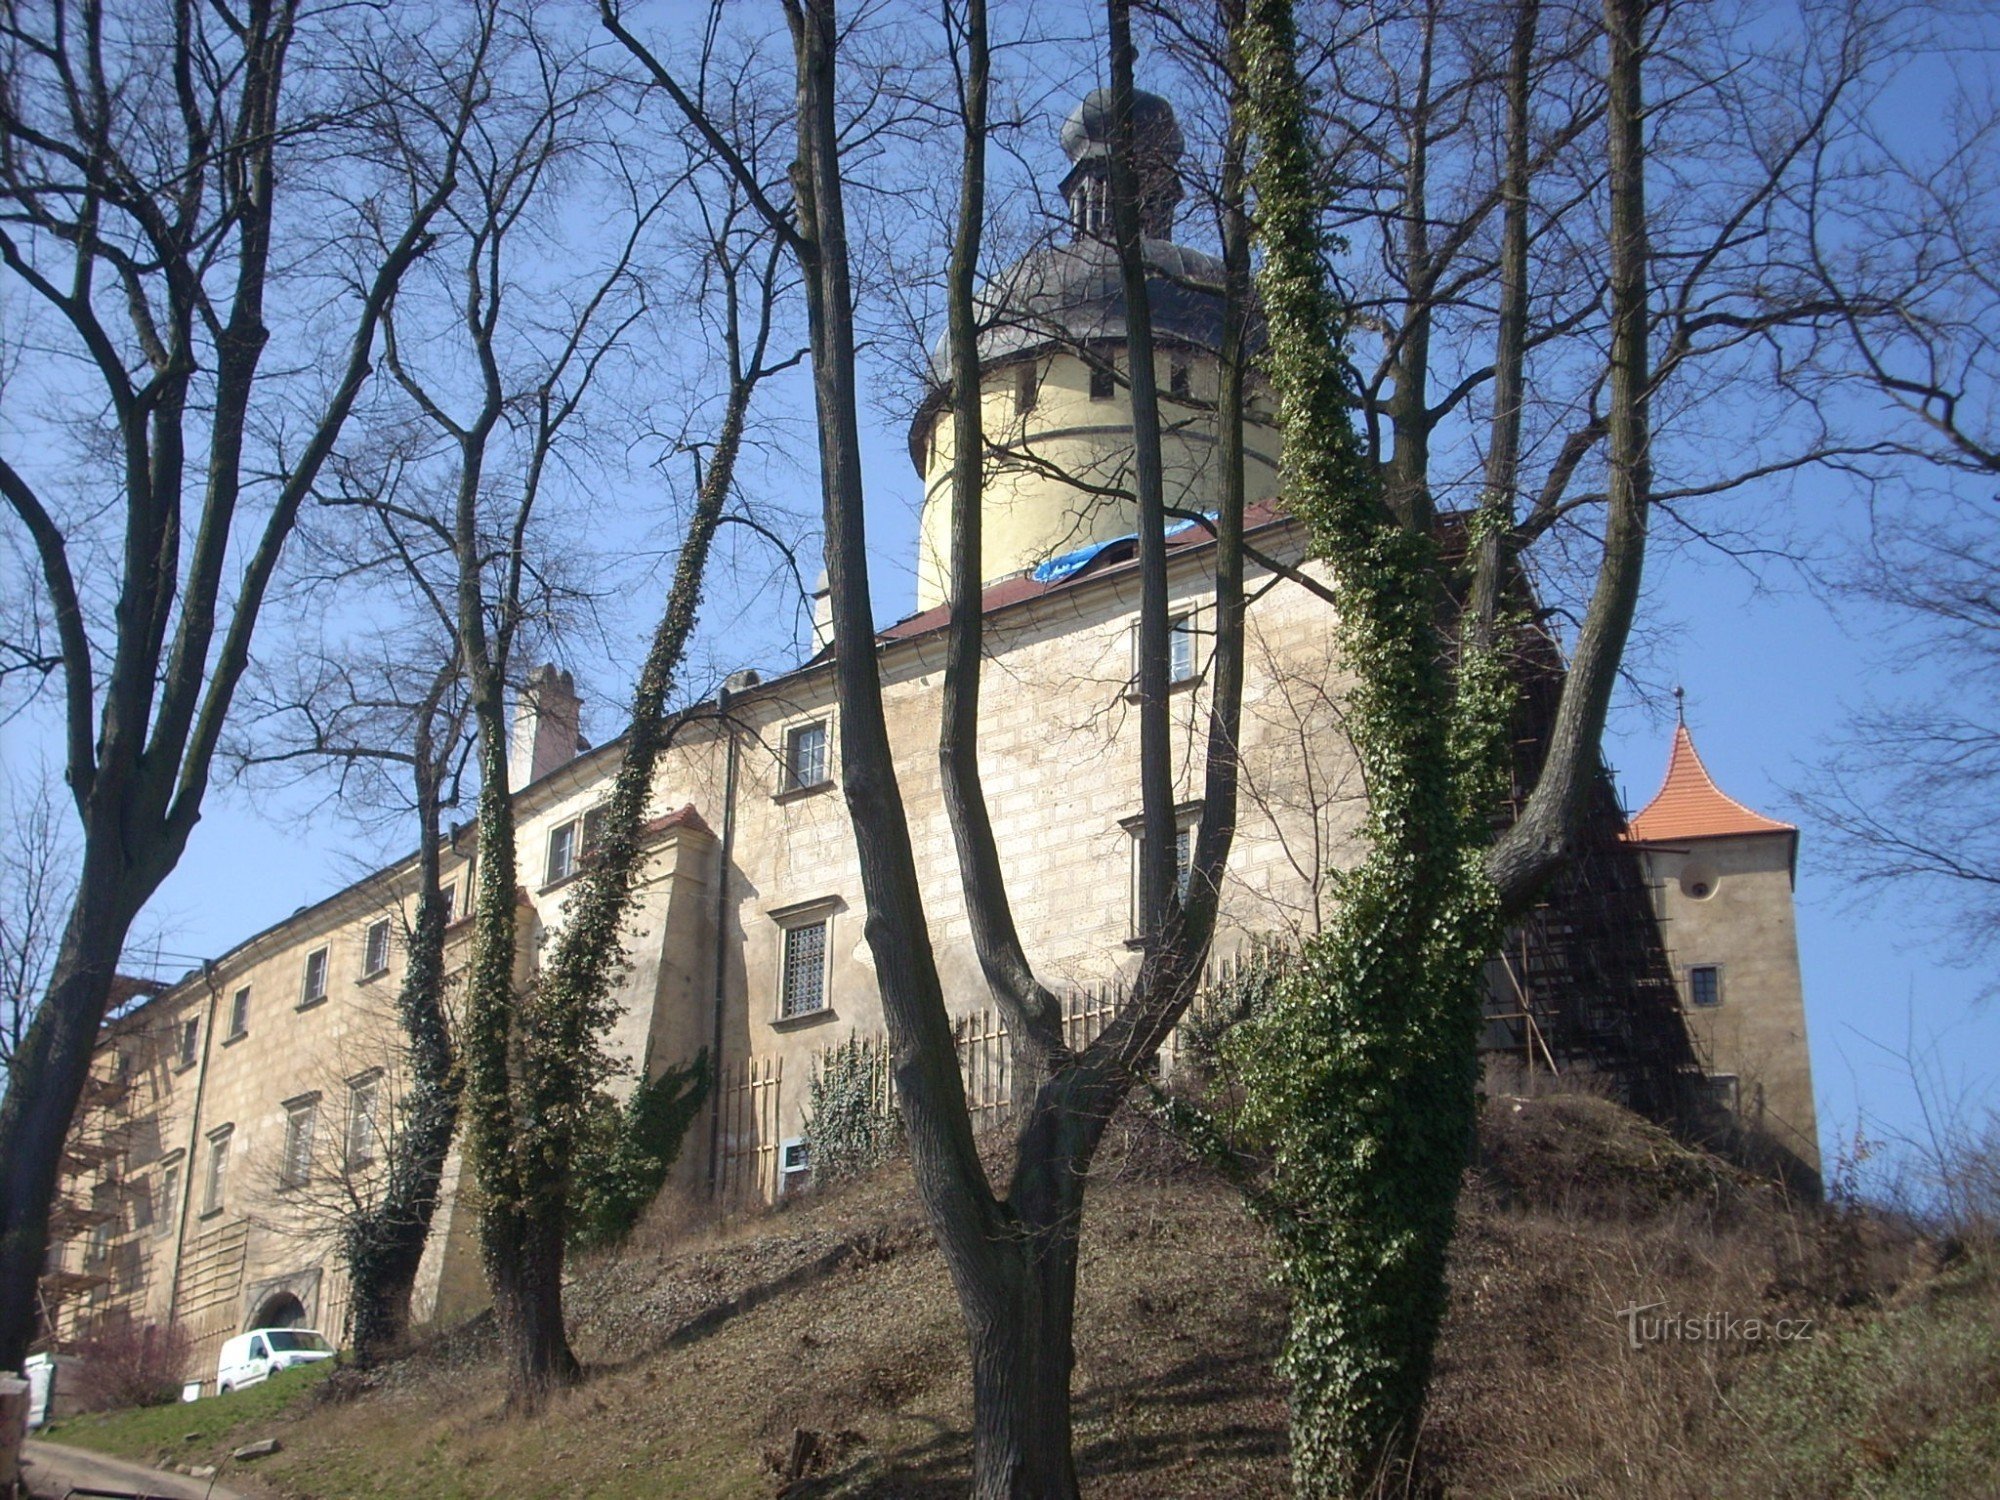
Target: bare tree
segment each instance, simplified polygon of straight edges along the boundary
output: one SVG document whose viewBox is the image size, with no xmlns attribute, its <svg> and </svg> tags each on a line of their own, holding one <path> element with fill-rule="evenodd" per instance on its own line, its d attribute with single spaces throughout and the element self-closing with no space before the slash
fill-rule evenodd
<svg viewBox="0 0 2000 1500">
<path fill-rule="evenodd" d="M 247 692 L 242 744 L 232 752 L 247 776 L 284 771 L 308 778 L 335 776 L 335 796 L 366 821 L 414 825 L 418 838 L 414 908 L 404 930 L 405 969 L 396 997 L 394 1039 L 380 1054 L 397 1059 L 395 1096 L 376 1103 L 381 1140 L 366 1141 L 366 1170 L 359 1170 L 347 1146 L 328 1159 L 341 1169 L 317 1174 L 337 1189 L 318 1216 L 332 1227 L 349 1276 L 353 1353 L 364 1367 L 397 1345 L 408 1330 L 412 1297 L 457 1123 L 461 1082 L 446 991 L 445 932 L 452 915 L 443 882 L 444 813 L 460 802 L 470 740 L 462 678 L 449 637 L 420 629 L 380 634 L 344 660 L 320 650 L 301 652 L 286 675 L 262 674 Z M 351 563 L 354 549 L 341 545 L 333 551 Z"/>
<path fill-rule="evenodd" d="M 1972 44 L 1984 20 L 1966 16 L 1922 39 L 1926 81 L 1951 79 L 1937 107 L 1943 129 L 1917 138 L 1899 127 L 1894 90 L 1872 101 L 1858 134 L 1819 153 L 1797 199 L 1811 221 L 1809 270 L 1842 315 L 1785 373 L 1794 386 L 1837 420 L 1877 425 L 1887 443 L 1910 460 L 1897 484 L 1872 491 L 1871 538 L 1833 579 L 1838 597 L 1874 622 L 1887 618 L 1896 653 L 1924 653 L 1948 675 L 1950 686 L 1925 696 L 1892 696 L 1857 706 L 1839 743 L 1793 794 L 1833 835 L 1830 856 L 1859 892 L 1907 894 L 1956 960 L 1971 966 L 1989 958 L 2000 938 L 2000 846 L 1985 820 L 1964 815 L 2000 774 L 2000 576 L 1996 576 L 1992 477 L 2000 474 L 2000 288 L 1990 250 L 2000 229 L 2000 136 L 1991 107 L 1990 55 Z"/>
<path fill-rule="evenodd" d="M 564 1328 L 562 1293 L 571 1172 L 590 1113 L 619 1065 L 603 1048 L 655 762 L 679 723 L 677 677 L 695 626 L 710 546 L 730 510 L 752 393 L 786 359 L 770 354 L 783 274 L 762 222 L 731 185 L 706 193 L 701 143 L 643 148 L 623 136 L 616 100 L 621 82 L 594 70 L 581 37 L 528 19 L 513 33 L 514 67 L 444 215 L 448 271 L 405 290 L 385 323 L 386 362 L 395 396 L 370 415 L 372 444 L 355 447 L 328 504 L 366 515 L 382 555 L 445 640 L 477 752 L 477 851 L 459 1052 L 467 1160 L 478 1185 L 486 1268 L 507 1346 L 511 1399 L 525 1407 L 581 1374 Z M 591 602 L 562 563 L 574 550 L 554 534 L 584 529 L 588 489 L 577 480 L 613 431 L 635 443 L 657 436 L 660 398 L 634 356 L 640 339 L 684 291 L 714 339 L 725 392 L 719 414 L 702 401 L 687 415 L 674 457 L 694 456 L 696 490 L 671 589 L 635 698 L 609 817 L 539 974 L 522 942 L 508 708 L 526 653 Z M 578 226 L 587 193 L 592 195 L 586 238 Z M 753 137 L 754 120 L 731 118 Z"/>
<path fill-rule="evenodd" d="M 1911 85 L 1887 85 L 1864 101 L 1855 129 L 1812 154 L 1810 174 L 1792 188 L 1793 205 L 1810 224 L 1803 270 L 1840 314 L 1821 340 L 1788 370 L 1789 379 L 1810 399 L 1877 411 L 1890 419 L 1886 435 L 1898 450 L 1940 470 L 1983 477 L 2000 473 L 2000 283 L 1990 251 L 2000 227 L 2000 126 L 1992 109 L 1991 18 L 1970 13 L 1934 21 L 1899 38 L 1902 52 L 1922 60 L 1926 107 L 1935 111 L 1940 130 L 1911 133 L 1903 110 Z M 1942 97 L 1931 91 L 1943 76 Z"/>
<path fill-rule="evenodd" d="M 455 183 L 460 148 L 481 100 L 482 17 L 408 30 L 389 17 L 338 27 L 286 0 L 257 0 L 234 13 L 183 3 L 161 8 L 64 3 L 6 7 L 0 34 L 0 260 L 23 305 L 26 346 L 53 367 L 44 423 L 10 431 L 0 493 L 35 559 L 51 643 L 39 669 L 60 688 L 65 774 L 80 825 L 77 887 L 44 999 L 21 1043 L 18 1086 L 0 1104 L 0 1366 L 17 1366 L 29 1343 L 57 1166 L 130 924 L 179 859 L 200 813 L 215 753 L 288 535 L 370 373 L 380 321 Z"/>
<path fill-rule="evenodd" d="M 938 751 L 976 948 L 990 993 L 1008 1018 L 1015 1057 L 1016 1161 L 1004 1194 L 990 1184 L 976 1150 L 882 708 L 870 615 L 859 458 L 853 286 L 836 93 L 840 86 L 838 18 L 831 3 L 788 5 L 798 73 L 798 162 L 789 205 L 738 174 L 804 272 L 812 341 L 846 801 L 857 839 L 873 954 L 920 1191 L 954 1279 L 972 1348 L 976 1493 L 985 1496 L 1076 1494 L 1069 1416 L 1077 1241 L 1087 1169 L 1112 1115 L 1191 998 L 1208 946 L 1233 827 L 1242 653 L 1242 427 L 1248 240 L 1239 200 L 1225 256 L 1223 475 L 1218 563 L 1218 629 L 1204 809 L 1185 895 L 1175 880 L 1160 425 L 1146 314 L 1152 268 L 1143 261 L 1138 225 L 1143 143 L 1132 138 L 1132 51 L 1126 10 L 1113 6 L 1113 184 L 1118 264 L 1126 281 L 1143 586 L 1139 685 L 1144 820 L 1143 959 L 1132 1003 L 1091 1047 L 1075 1052 L 1064 1043 L 1060 1002 L 1032 971 L 1014 925 L 976 767 L 981 619 L 980 513 L 990 457 L 1004 459 L 982 430 L 977 283 L 985 201 L 991 46 L 982 2 L 945 10 L 961 145 L 958 210 L 948 283 L 954 452 L 950 658 Z M 725 161 L 734 157 L 725 133 L 659 58 L 625 29 L 615 6 L 604 6 L 606 22 Z"/>
<path fill-rule="evenodd" d="M 1835 868 L 1852 879 L 1856 892 L 1899 895 L 1915 901 L 1922 923 L 1944 939 L 1954 962 L 1973 967 L 1990 957 L 2000 939 L 2000 841 L 1988 820 L 1966 814 L 2000 778 L 2000 562 L 1994 559 L 1991 503 L 1982 501 L 1937 507 L 1938 519 L 1916 522 L 1881 521 L 1873 546 L 1844 585 L 1846 596 L 1862 610 L 1889 615 L 1897 651 L 1920 649 L 1949 677 L 1950 686 L 1922 697 L 1895 698 L 1856 708 L 1832 754 L 1819 762 L 1793 796 L 1834 835 L 1829 852 Z"/>
<path fill-rule="evenodd" d="M 513 1398 L 531 1404 L 542 1386 L 575 1379 L 575 1362 L 553 1344 L 562 1336 L 562 1257 L 571 1233 L 575 1165 L 585 1141 L 585 1106 L 595 1100 L 614 1064 L 602 1054 L 602 1036 L 617 1014 L 613 983 L 625 966 L 636 879 L 641 872 L 643 824 L 652 800 L 656 765 L 687 716 L 671 712 L 707 580 L 712 546 L 732 497 L 752 401 L 761 383 L 804 356 L 772 356 L 771 343 L 779 301 L 781 254 L 764 232 L 741 230 L 747 207 L 732 189 L 711 249 L 722 304 L 722 354 L 727 386 L 719 427 L 705 456 L 667 598 L 636 682 L 602 834 L 521 1015 L 512 1051 L 519 1072 L 505 1171 L 508 1219 L 496 1234 L 488 1214 L 489 1265 L 503 1253 L 519 1255 L 524 1273 L 511 1315 L 525 1324 L 531 1297 L 538 1341 L 525 1347 L 550 1349 L 547 1365 L 532 1370 L 517 1356 L 513 1369 Z M 708 1087 L 707 1066 L 698 1059 L 693 1087 Z M 486 1177 L 497 1177 L 489 1143 Z"/>
<path fill-rule="evenodd" d="M 64 819 L 46 775 L 31 781 L 9 779 L 6 787 L 4 853 L 0 855 L 0 1062 L 10 1091 L 16 1086 L 15 1069 L 21 1042 L 46 989 L 58 952 L 64 922 L 73 899 L 75 861 L 63 827 Z"/>
</svg>

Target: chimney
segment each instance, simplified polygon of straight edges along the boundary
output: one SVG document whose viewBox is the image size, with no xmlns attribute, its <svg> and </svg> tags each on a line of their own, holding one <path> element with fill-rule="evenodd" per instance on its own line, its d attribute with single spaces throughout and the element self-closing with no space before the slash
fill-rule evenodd
<svg viewBox="0 0 2000 1500">
<path fill-rule="evenodd" d="M 829 579 L 826 570 L 821 569 L 811 597 L 812 613 L 813 645 L 816 653 L 830 647 L 834 641 L 832 610 Z"/>
<path fill-rule="evenodd" d="M 580 746 L 580 703 L 571 673 L 548 663 L 532 671 L 515 705 L 509 763 L 510 785 L 515 791 L 539 779 L 576 757 Z"/>
</svg>

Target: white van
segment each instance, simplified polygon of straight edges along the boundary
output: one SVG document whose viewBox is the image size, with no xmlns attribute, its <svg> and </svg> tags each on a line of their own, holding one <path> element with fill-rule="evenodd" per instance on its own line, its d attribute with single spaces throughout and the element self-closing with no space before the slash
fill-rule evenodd
<svg viewBox="0 0 2000 1500">
<path fill-rule="evenodd" d="M 294 1328 L 257 1329 L 231 1338 L 224 1343 L 218 1363 L 217 1390 L 218 1395 L 259 1383 L 278 1371 L 300 1365 L 332 1358 L 335 1351 L 325 1338 L 316 1331 Z"/>
<path fill-rule="evenodd" d="M 52 1421 L 72 1415 L 77 1411 L 76 1378 L 82 1368 L 82 1360 L 75 1355 L 40 1353 L 27 1357 L 22 1371 L 30 1385 L 29 1428 L 37 1429 Z"/>
</svg>

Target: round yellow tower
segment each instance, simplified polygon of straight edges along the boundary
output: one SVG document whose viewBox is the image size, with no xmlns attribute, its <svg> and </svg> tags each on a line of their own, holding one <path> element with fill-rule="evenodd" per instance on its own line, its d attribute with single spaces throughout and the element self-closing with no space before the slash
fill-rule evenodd
<svg viewBox="0 0 2000 1500">
<path fill-rule="evenodd" d="M 1109 90 L 1096 90 L 1079 103 L 1062 128 L 1061 143 L 1072 164 L 1061 187 L 1070 209 L 1069 242 L 1035 251 L 995 279 L 982 298 L 981 387 L 986 442 L 992 450 L 983 500 L 982 587 L 1078 549 L 1134 534 L 1136 526 L 1124 294 L 1108 218 Z M 1222 318 L 1220 260 L 1172 242 L 1184 143 L 1171 106 L 1156 94 L 1135 95 L 1134 121 L 1168 504 L 1212 512 L 1218 496 L 1216 395 Z M 947 362 L 941 350 L 935 365 L 940 384 L 911 424 L 910 455 L 925 480 L 917 586 L 920 611 L 946 602 L 950 551 L 953 436 L 946 400 Z M 1246 498 L 1253 504 L 1276 491 L 1280 440 L 1266 407 L 1253 399 L 1246 437 Z"/>
</svg>

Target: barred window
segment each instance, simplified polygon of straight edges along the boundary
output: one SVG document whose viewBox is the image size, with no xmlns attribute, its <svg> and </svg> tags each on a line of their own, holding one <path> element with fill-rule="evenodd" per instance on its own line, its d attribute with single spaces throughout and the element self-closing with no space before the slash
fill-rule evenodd
<svg viewBox="0 0 2000 1500">
<path fill-rule="evenodd" d="M 1192 680 L 1198 673 L 1194 616 L 1185 614 L 1173 618 L 1169 625 L 1169 681 L 1176 684 Z"/>
<path fill-rule="evenodd" d="M 1170 617 L 1168 624 L 1168 685 L 1172 687 L 1198 680 L 1201 668 L 1198 644 L 1200 634 L 1195 613 L 1190 612 Z M 1129 692 L 1138 693 L 1142 655 L 1140 622 L 1135 620 L 1131 628 L 1132 673 Z"/>
<path fill-rule="evenodd" d="M 152 1222 L 155 1234 L 164 1235 L 174 1227 L 179 1211 L 181 1162 L 178 1156 L 162 1165 L 157 1179 L 155 1209 Z"/>
<path fill-rule="evenodd" d="M 1201 814 L 1201 803 L 1191 801 L 1176 808 L 1174 853 L 1176 888 L 1180 899 L 1185 903 L 1191 886 L 1194 847 Z M 1132 838 L 1132 859 L 1130 875 L 1130 911 L 1132 941 L 1136 942 L 1145 935 L 1141 895 L 1144 855 L 1143 815 L 1135 815 L 1121 821 L 1121 825 Z"/>
<path fill-rule="evenodd" d="M 823 1010 L 826 1003 L 825 986 L 828 922 L 824 919 L 784 928 L 780 1016 L 787 1019 Z"/>
<path fill-rule="evenodd" d="M 1697 965 L 1689 968 L 1688 973 L 1690 1002 L 1696 1008 L 1708 1008 L 1721 1004 L 1720 967 L 1715 965 Z"/>
</svg>

